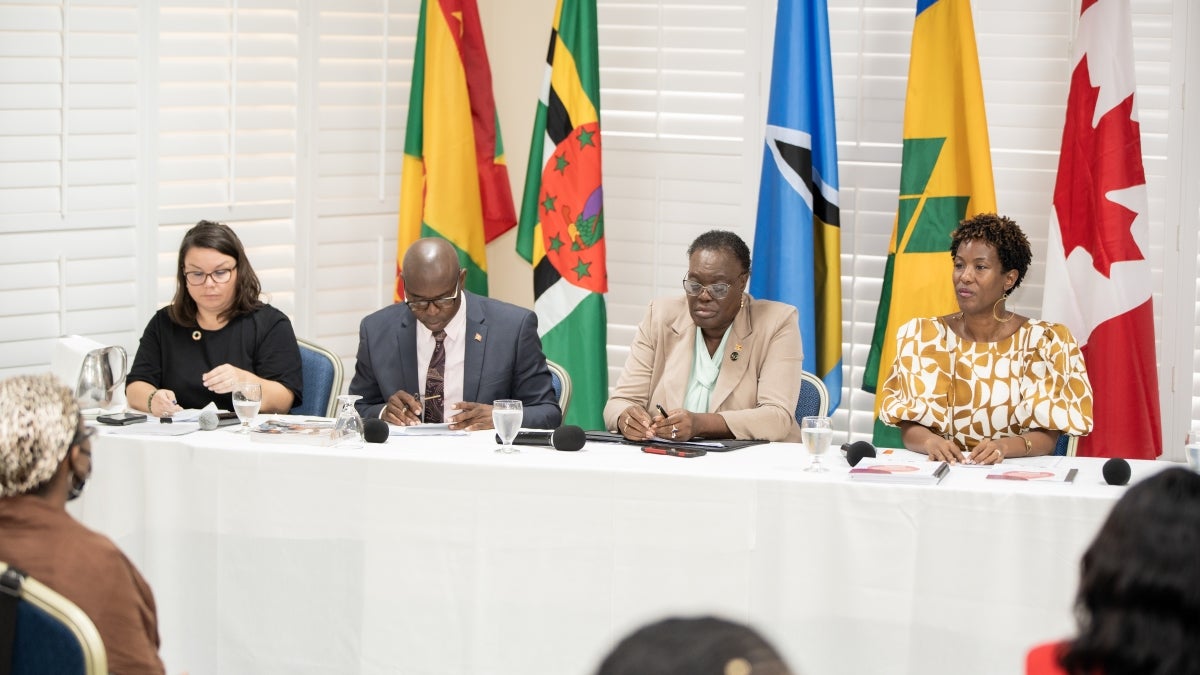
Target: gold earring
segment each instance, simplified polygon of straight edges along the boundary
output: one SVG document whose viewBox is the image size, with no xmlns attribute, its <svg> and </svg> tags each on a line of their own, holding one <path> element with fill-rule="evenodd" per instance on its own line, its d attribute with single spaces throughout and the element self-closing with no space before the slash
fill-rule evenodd
<svg viewBox="0 0 1200 675">
<path fill-rule="evenodd" d="M 1010 309 L 1007 317 L 1002 319 L 997 315 L 997 310 L 1000 304 L 1007 298 L 1007 294 L 996 301 L 993 306 L 993 319 L 999 323 L 1006 323 L 1012 319 L 1015 314 Z"/>
<path fill-rule="evenodd" d="M 744 308 L 746 301 L 745 294 L 743 293 L 741 297 L 739 309 Z"/>
</svg>

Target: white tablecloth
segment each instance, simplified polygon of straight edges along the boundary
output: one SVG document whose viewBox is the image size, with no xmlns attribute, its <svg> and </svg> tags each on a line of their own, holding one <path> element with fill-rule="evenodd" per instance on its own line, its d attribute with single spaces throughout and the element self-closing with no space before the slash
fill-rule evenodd
<svg viewBox="0 0 1200 675">
<path fill-rule="evenodd" d="M 1070 634 L 1079 557 L 1123 489 L 1102 484 L 1099 460 L 1066 459 L 1081 470 L 1074 484 L 1054 486 L 985 480 L 981 469 L 956 469 L 937 487 L 850 484 L 845 460 L 833 452 L 828 475 L 804 473 L 808 458 L 800 445 L 774 444 L 690 459 L 645 454 L 632 447 L 590 444 L 578 454 L 526 447 L 517 455 L 497 455 L 490 432 L 455 438 L 392 438 L 390 443 L 352 451 L 254 442 L 223 429 L 170 438 L 104 435 L 95 439 L 95 474 L 72 511 L 91 527 L 111 536 L 143 572 L 155 590 L 167 672 L 246 674 L 582 674 L 591 672 L 615 640 L 642 623 L 672 614 L 716 613 L 753 623 L 771 638 L 798 672 L 810 675 L 1019 673 L 1028 646 Z M 1162 463 L 1134 462 L 1134 480 L 1162 468 Z"/>
</svg>

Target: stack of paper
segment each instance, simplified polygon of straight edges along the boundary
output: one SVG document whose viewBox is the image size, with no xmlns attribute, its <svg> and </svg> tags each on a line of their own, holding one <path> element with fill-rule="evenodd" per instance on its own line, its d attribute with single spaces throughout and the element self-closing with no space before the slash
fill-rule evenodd
<svg viewBox="0 0 1200 675">
<path fill-rule="evenodd" d="M 850 478 L 855 481 L 910 484 L 937 484 L 948 473 L 949 465 L 943 461 L 891 461 L 868 458 L 864 458 L 850 470 Z"/>
</svg>

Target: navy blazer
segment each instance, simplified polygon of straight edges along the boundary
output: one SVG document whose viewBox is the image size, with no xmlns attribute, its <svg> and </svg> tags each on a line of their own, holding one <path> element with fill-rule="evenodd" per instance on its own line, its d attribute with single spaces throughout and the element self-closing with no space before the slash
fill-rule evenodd
<svg viewBox="0 0 1200 675">
<path fill-rule="evenodd" d="M 537 317 L 533 312 L 514 305 L 462 291 L 466 297 L 465 357 L 463 391 L 464 400 L 489 404 L 498 399 L 520 399 L 523 404 L 523 426 L 531 428 L 555 428 L 560 426 L 562 417 L 537 331 Z M 361 396 L 355 406 L 364 418 L 379 416 L 388 398 L 397 391 L 418 392 L 418 370 L 429 365 L 416 363 L 416 328 L 418 321 L 406 303 L 399 302 L 374 312 L 362 320 L 355 372 L 348 393 Z"/>
</svg>

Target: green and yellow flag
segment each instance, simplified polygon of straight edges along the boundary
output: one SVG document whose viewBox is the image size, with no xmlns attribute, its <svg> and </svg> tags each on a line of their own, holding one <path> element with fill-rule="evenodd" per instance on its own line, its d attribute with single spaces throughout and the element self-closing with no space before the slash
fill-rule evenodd
<svg viewBox="0 0 1200 675">
<path fill-rule="evenodd" d="M 890 372 L 895 356 L 895 336 L 900 325 L 913 318 L 943 315 L 958 310 L 952 282 L 953 265 L 949 252 L 950 234 L 965 217 L 996 210 L 984 101 L 969 0 L 917 0 L 904 120 L 901 176 L 897 216 L 888 256 L 872 342 L 864 375 L 863 390 L 873 393 Z M 902 447 L 899 431 L 878 421 L 879 400 L 876 396 L 874 444 L 886 447 Z"/>
<path fill-rule="evenodd" d="M 486 244 L 517 224 L 493 94 L 490 70 L 476 0 L 422 0 L 413 68 L 402 173 L 397 251 L 396 301 L 404 299 L 400 266 L 405 251 L 418 237 L 441 236 L 456 246 L 461 264 L 468 270 L 466 289 L 483 296 L 488 294 Z"/>
<path fill-rule="evenodd" d="M 598 50 L 595 0 L 558 0 L 551 33 L 543 88 L 537 109 L 518 232 L 517 252 L 533 266 L 535 304 L 544 353 L 567 370 L 573 383 L 573 394 L 564 422 L 588 429 L 603 429 L 602 411 L 608 395 L 605 292 L 607 284 L 602 187 Z"/>
</svg>

